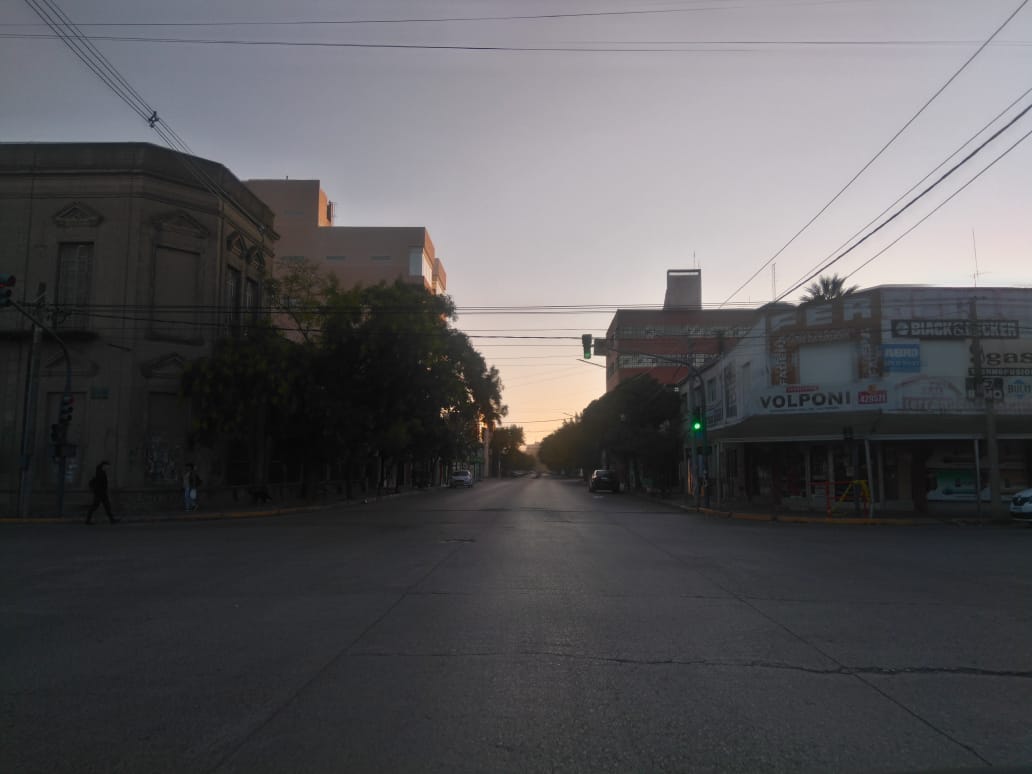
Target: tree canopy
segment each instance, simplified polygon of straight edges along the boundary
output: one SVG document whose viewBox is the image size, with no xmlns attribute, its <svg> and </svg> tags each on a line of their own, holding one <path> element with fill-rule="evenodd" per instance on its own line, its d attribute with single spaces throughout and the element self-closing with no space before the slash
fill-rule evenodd
<svg viewBox="0 0 1032 774">
<path fill-rule="evenodd" d="M 210 355 L 191 364 L 182 379 L 182 392 L 191 402 L 195 439 L 207 445 L 230 439 L 263 443 L 266 434 L 277 444 L 295 444 L 310 464 L 371 456 L 396 462 L 415 460 L 468 460 L 478 448 L 481 426 L 496 424 L 507 411 L 501 401 L 502 386 L 496 369 L 489 367 L 464 334 L 451 327 L 455 309 L 449 297 L 429 294 L 422 287 L 401 282 L 343 290 L 306 264 L 292 265 L 274 287 L 275 319 L 283 328 L 260 324 L 218 343 Z M 263 471 L 252 471 L 252 478 L 262 479 Z"/>
<path fill-rule="evenodd" d="M 804 294 L 801 299 L 801 303 L 833 300 L 851 294 L 860 288 L 857 284 L 850 287 L 845 287 L 845 278 L 840 278 L 836 273 L 831 276 L 823 275 L 805 289 Z"/>
<path fill-rule="evenodd" d="M 542 440 L 538 455 L 540 461 L 553 471 L 572 473 L 579 470 L 585 473 L 602 465 L 604 458 L 608 466 L 625 468 L 638 474 L 661 478 L 669 477 L 668 465 L 679 460 L 681 421 L 679 394 L 660 384 L 650 376 L 644 375 L 629 380 L 589 404 L 582 413 Z"/>
</svg>

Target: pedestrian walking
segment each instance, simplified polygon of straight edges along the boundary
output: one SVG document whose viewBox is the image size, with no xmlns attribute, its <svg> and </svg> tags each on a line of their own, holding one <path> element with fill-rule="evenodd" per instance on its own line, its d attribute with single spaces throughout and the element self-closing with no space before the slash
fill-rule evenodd
<svg viewBox="0 0 1032 774">
<path fill-rule="evenodd" d="M 105 467 L 110 463 L 105 460 L 97 464 L 93 478 L 88 482 L 93 495 L 93 501 L 88 510 L 85 523 L 88 525 L 92 524 L 92 517 L 95 510 L 102 504 L 111 524 L 120 521 L 113 516 L 109 496 L 109 486 Z"/>
<path fill-rule="evenodd" d="M 182 479 L 182 483 L 184 491 L 184 505 L 186 511 L 197 510 L 198 488 L 201 482 L 193 463 L 188 463 L 184 471 Z"/>
</svg>

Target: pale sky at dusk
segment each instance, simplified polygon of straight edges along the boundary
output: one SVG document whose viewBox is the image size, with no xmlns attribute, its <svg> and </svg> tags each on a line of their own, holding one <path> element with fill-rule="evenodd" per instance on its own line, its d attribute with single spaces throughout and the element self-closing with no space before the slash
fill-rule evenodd
<svg viewBox="0 0 1032 774">
<path fill-rule="evenodd" d="M 667 268 L 702 268 L 704 303 L 766 303 L 774 296 L 771 266 L 733 298 L 733 293 L 848 182 L 1018 7 L 1021 0 L 371 0 L 221 0 L 60 0 L 76 23 L 164 23 L 160 26 L 82 26 L 90 36 L 491 47 L 495 50 L 244 45 L 97 40 L 95 44 L 197 154 L 224 164 L 239 178 L 318 178 L 337 207 L 337 226 L 427 226 L 448 272 L 448 289 L 477 348 L 501 371 L 511 419 L 535 442 L 604 391 L 604 370 L 580 362 L 579 332 L 604 333 L 615 307 L 662 303 Z M 1032 285 L 1032 139 L 1023 143 L 909 235 L 864 268 L 856 270 L 1032 129 L 1029 113 L 902 218 L 830 269 L 865 287 L 893 283 L 971 285 L 977 263 L 980 285 Z M 1032 101 L 1032 3 L 1021 11 L 875 163 L 775 263 L 777 293 L 791 287 L 1016 100 L 994 131 Z M 161 141 L 57 39 L 0 37 L 0 141 Z M 51 35 L 27 4 L 13 0 L 0 5 L 0 35 Z M 482 314 L 464 307 L 601 306 L 578 314 Z M 448 22 L 258 25 L 243 22 L 418 19 Z M 595 14 L 559 18 L 458 21 L 454 17 L 525 16 L 537 14 Z M 489 335 L 570 336 L 568 341 L 476 338 Z M 227 22 L 224 26 L 165 26 L 172 23 Z M 601 48 L 597 51 L 499 50 Z"/>
</svg>

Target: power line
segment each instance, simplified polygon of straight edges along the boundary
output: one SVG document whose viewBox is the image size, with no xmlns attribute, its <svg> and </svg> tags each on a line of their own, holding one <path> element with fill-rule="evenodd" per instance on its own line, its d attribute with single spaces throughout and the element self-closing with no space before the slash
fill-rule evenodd
<svg viewBox="0 0 1032 774">
<path fill-rule="evenodd" d="M 1025 6 L 1030 0 L 1022 0 L 1018 7 L 1014 10 L 961 66 L 921 107 L 889 140 L 833 197 L 776 252 L 769 258 L 740 286 L 726 299 L 725 303 L 736 295 L 755 279 L 761 272 L 775 260 L 835 202 L 862 175 L 929 106 L 972 62 Z M 784 292 L 779 298 L 784 297 Z"/>
<path fill-rule="evenodd" d="M 186 142 L 159 116 L 157 112 L 70 19 L 53 0 L 25 0 L 28 4 L 55 34 L 94 74 L 153 129 L 167 146 L 178 153 L 178 157 L 204 188 L 221 201 L 229 203 L 264 236 L 267 226 L 252 215 L 209 175 L 198 163 Z"/>
<path fill-rule="evenodd" d="M 826 261 L 842 250 L 874 224 L 939 170 L 951 161 L 955 157 L 1023 99 L 1032 92 L 1032 88 L 1029 88 L 1015 99 L 981 128 L 966 140 L 933 169 L 890 204 L 833 251 L 815 264 L 809 271 L 814 271 Z"/>
<path fill-rule="evenodd" d="M 721 5 L 684 8 L 644 9 L 494 16 L 440 17 L 361 19 L 281 20 L 258 21 L 246 20 L 203 22 L 96 22 L 79 25 L 85 27 L 194 27 L 259 26 L 313 26 L 395 24 L 421 24 L 543 20 L 680 14 L 750 8 L 746 5 Z M 784 6 L 842 4 L 825 0 L 822 2 L 795 2 L 778 4 Z M 20 27 L 33 25 L 11 24 L 2 26 Z"/>
<path fill-rule="evenodd" d="M 818 270 L 780 294 L 776 300 L 780 300 L 795 291 L 843 258 L 884 228 L 933 190 L 985 148 L 990 143 L 1012 126 L 1032 109 L 1032 102 L 1013 118 L 942 175 L 935 181 L 879 225 L 867 233 L 850 247 L 826 263 Z M 1023 136 L 1008 152 L 1024 140 Z"/>
<path fill-rule="evenodd" d="M 91 35 L 89 39 L 111 42 L 190 45 L 256 46 L 314 48 L 433 50 L 487 52 L 590 53 L 754 53 L 765 48 L 895 47 L 952 47 L 970 45 L 978 41 L 954 40 L 826 40 L 698 39 L 659 41 L 612 41 L 598 42 L 586 41 L 576 45 L 556 46 L 536 46 L 367 42 L 221 38 L 198 38 L 120 35 Z M 56 36 L 40 33 L 0 33 L 0 39 L 52 39 Z M 1029 47 L 1032 43 L 1023 41 L 1005 41 L 998 45 Z M 751 48 L 711 48 L 729 46 Z"/>
<path fill-rule="evenodd" d="M 847 280 L 892 247 L 919 226 L 936 212 L 960 193 L 1003 158 L 1032 135 L 1032 130 L 1030 130 L 962 186 L 923 217 L 915 224 L 880 251 L 852 271 L 844 278 Z M 1023 327 L 1021 332 L 1032 332 L 1032 328 L 1027 329 Z"/>
</svg>

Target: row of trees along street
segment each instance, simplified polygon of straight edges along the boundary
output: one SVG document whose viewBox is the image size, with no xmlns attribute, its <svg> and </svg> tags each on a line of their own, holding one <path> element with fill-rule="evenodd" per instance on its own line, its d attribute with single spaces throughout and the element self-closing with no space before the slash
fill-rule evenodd
<svg viewBox="0 0 1032 774">
<path fill-rule="evenodd" d="M 466 335 L 450 326 L 456 311 L 449 297 L 432 295 L 419 286 L 400 283 L 342 290 L 332 275 L 302 260 L 265 286 L 273 312 L 272 319 L 257 318 L 217 343 L 211 355 L 193 362 L 184 373 L 180 389 L 191 405 L 192 441 L 209 448 L 236 451 L 230 455 L 246 461 L 246 471 L 239 468 L 228 483 L 268 486 L 272 461 L 294 473 L 272 475 L 275 482 L 301 479 L 306 496 L 325 481 L 337 482 L 351 497 L 354 485 L 379 489 L 409 469 L 414 484 L 433 485 L 451 465 L 479 459 L 481 427 L 493 427 L 504 416 L 499 375 L 472 346 Z"/>
<path fill-rule="evenodd" d="M 589 404 L 582 413 L 542 440 L 538 454 L 539 460 L 552 471 L 574 474 L 581 470 L 586 477 L 595 468 L 604 466 L 617 471 L 623 484 L 637 488 L 671 489 L 677 485 L 682 443 L 682 433 L 679 395 L 647 375 L 640 375 L 625 382 Z"/>
<path fill-rule="evenodd" d="M 670 489 L 677 485 L 682 448 L 681 402 L 677 393 L 665 388 L 648 375 L 640 375 L 621 384 L 586 407 L 582 413 L 542 440 L 538 454 L 539 461 L 553 471 L 589 476 L 592 469 L 603 466 L 617 471 L 623 483 L 637 488 Z M 805 304 L 836 299 L 854 293 L 859 286 L 845 286 L 845 277 L 821 275 L 806 288 L 799 303 Z"/>
</svg>

